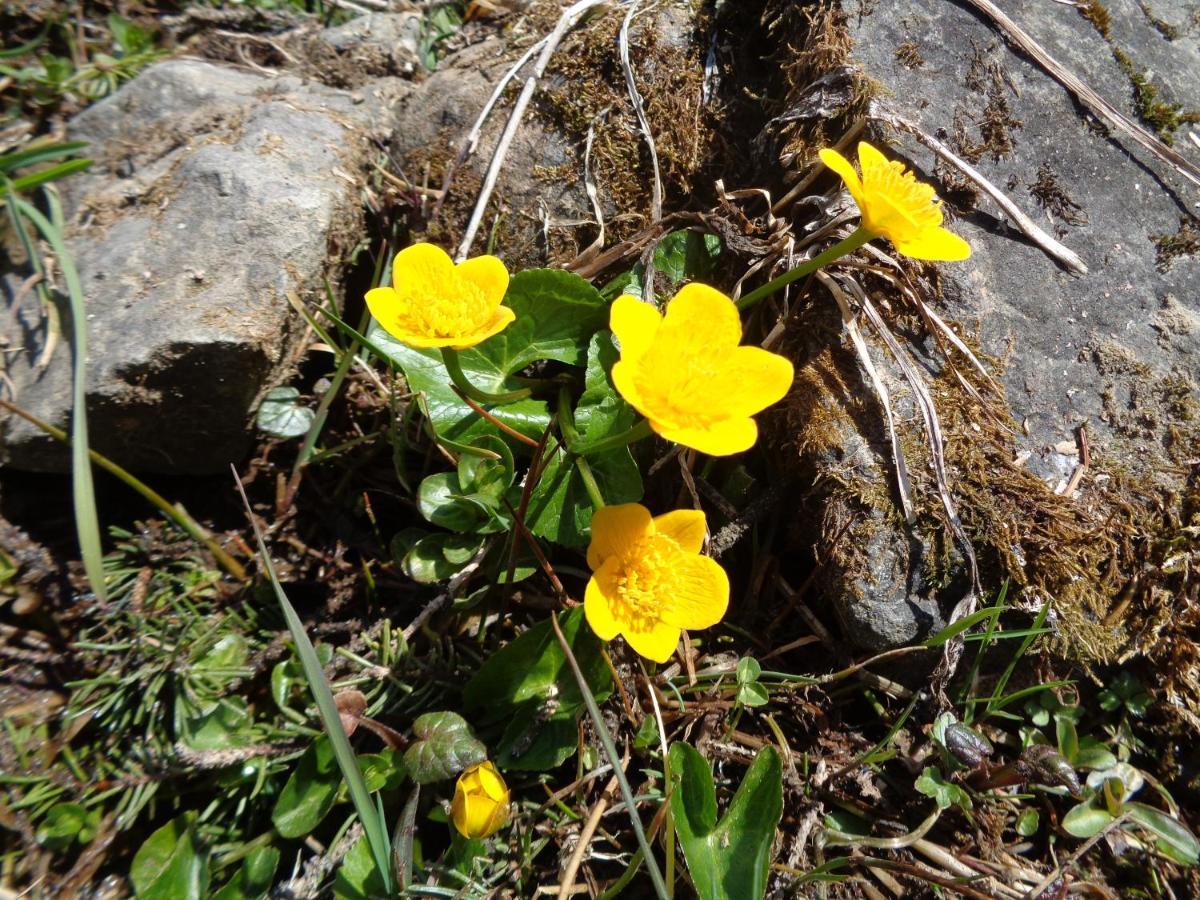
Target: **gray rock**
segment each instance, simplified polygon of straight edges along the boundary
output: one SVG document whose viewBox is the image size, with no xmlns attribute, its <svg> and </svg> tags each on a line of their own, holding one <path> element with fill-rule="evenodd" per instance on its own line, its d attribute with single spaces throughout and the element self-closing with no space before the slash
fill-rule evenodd
<svg viewBox="0 0 1200 900">
<path fill-rule="evenodd" d="M 381 76 L 409 77 L 424 69 L 420 51 L 424 22 L 422 14 L 417 12 L 369 13 L 344 24 L 318 32 L 313 39 L 304 41 L 299 49 L 302 60 L 300 71 L 334 87 L 356 88 Z"/>
<path fill-rule="evenodd" d="M 1028 430 L 1026 444 L 1045 477 L 1059 477 L 1061 469 L 1044 449 L 1072 438 L 1075 427 L 1087 421 L 1094 452 L 1120 454 L 1147 471 L 1159 461 L 1123 423 L 1142 386 L 1177 375 L 1190 382 L 1200 357 L 1200 257 L 1180 256 L 1160 268 L 1155 238 L 1178 232 L 1181 218 L 1200 212 L 1196 187 L 1158 163 L 1117 132 L 1107 138 L 1058 84 L 1032 62 L 1008 49 L 999 35 L 964 7 L 932 0 L 915 0 L 904 4 L 875 4 L 870 14 L 850 19 L 857 61 L 889 91 L 883 102 L 930 133 L 946 132 L 954 142 L 956 116 L 966 133 L 959 145 L 985 142 L 979 122 L 1003 105 L 1012 127 L 1000 126 L 1013 146 L 998 158 L 984 150 L 977 167 L 1052 233 L 1083 257 L 1090 272 L 1081 278 L 1065 273 L 1009 226 L 989 200 L 952 226 L 971 243 L 974 253 L 969 263 L 941 265 L 949 317 L 978 325 L 984 351 L 1006 359 L 1004 383 L 1014 415 Z M 1138 68 L 1150 72 L 1164 99 L 1193 104 L 1200 95 L 1200 42 L 1194 32 L 1170 41 L 1150 22 L 1136 0 L 1111 0 L 1111 45 L 1070 5 L 1023 0 L 1005 5 L 1005 11 L 1063 65 L 1136 120 L 1130 79 L 1113 57 L 1113 47 L 1123 49 Z M 906 137 L 897 146 L 928 173 L 934 163 L 930 153 Z M 1154 3 L 1156 13 L 1185 25 L 1187 4 Z M 925 62 L 915 67 L 899 61 L 896 50 L 907 42 Z M 1200 163 L 1200 152 L 1181 133 L 1176 149 Z M 1038 202 L 1038 193 L 1049 199 L 1049 211 Z"/>
<path fill-rule="evenodd" d="M 397 83 L 380 83 L 358 97 L 290 77 L 270 78 L 196 61 L 174 60 L 151 67 L 111 97 L 81 113 L 70 125 L 70 137 L 90 141 L 96 162 L 89 173 L 64 181 L 70 245 L 86 293 L 89 347 L 87 382 L 89 421 L 94 448 L 137 470 L 189 473 L 217 472 L 246 453 L 253 433 L 247 421 L 260 396 L 295 363 L 299 333 L 288 293 L 307 298 L 320 291 L 325 274 L 335 277 L 356 242 L 362 221 L 357 177 Z M 42 370 L 34 363 L 47 338 L 47 322 L 34 296 L 18 291 L 19 275 L 4 279 L 8 345 L 7 372 L 19 404 L 52 423 L 66 426 L 70 411 L 71 359 L 65 340 Z M 7 465 L 53 472 L 67 467 L 67 451 L 18 419 L 0 422 L 0 456 Z"/>
<path fill-rule="evenodd" d="M 855 44 L 853 59 L 880 86 L 879 103 L 976 160 L 976 166 L 1046 229 L 1083 257 L 1090 271 L 1080 278 L 1065 272 L 1013 228 L 985 196 L 972 206 L 950 168 L 935 165 L 934 155 L 909 136 L 893 136 L 892 149 L 968 211 L 949 226 L 972 243 L 972 259 L 938 266 L 943 316 L 977 333 L 984 351 L 1003 361 L 1003 383 L 1012 414 L 1023 427 L 1017 446 L 1027 452 L 1026 473 L 1008 474 L 1008 494 L 986 483 L 967 483 L 979 473 L 950 472 L 962 510 L 995 494 L 1004 516 L 1052 503 L 1063 522 L 1098 503 L 1098 483 L 1085 481 L 1079 507 L 1043 489 L 1066 485 L 1079 460 L 1062 449 L 1086 422 L 1094 469 L 1127 472 L 1153 490 L 1179 491 L 1187 476 L 1190 443 L 1178 434 L 1196 435 L 1197 367 L 1200 356 L 1200 257 L 1162 259 L 1155 241 L 1198 212 L 1196 188 L 1116 133 L 1109 134 L 1036 64 L 1009 49 L 997 32 L 965 6 L 934 0 L 913 0 L 904 4 L 866 3 L 846 20 Z M 831 385 L 830 373 L 849 366 L 841 417 L 833 416 L 827 446 L 801 448 L 811 468 L 826 524 L 817 549 L 827 561 L 824 585 L 851 639 L 872 651 L 918 639 L 935 630 L 963 592 L 961 572 L 948 583 L 943 559 L 933 592 L 922 581 L 936 545 L 905 526 L 897 514 L 890 451 L 873 391 L 846 346 L 837 365 L 817 358 L 807 374 Z M 1033 0 L 1013 0 L 1004 11 L 1070 70 L 1136 120 L 1131 78 L 1113 56 L 1115 46 L 1150 76 L 1164 100 L 1188 104 L 1200 97 L 1200 46 L 1194 28 L 1173 40 L 1163 35 L 1135 0 L 1111 0 L 1110 43 L 1072 6 Z M 1027 549 L 1016 539 L 996 550 L 1020 582 Z M 1185 26 L 1189 3 L 1154 3 L 1156 15 Z M 996 533 L 1020 533 L 1026 524 L 981 511 Z M 1055 547 L 1043 541 L 1028 564 L 1045 566 Z M 1181 133 L 1176 149 L 1200 163 L 1200 153 Z M 904 389 L 884 367 L 898 405 L 906 404 Z M 956 442 L 977 440 L 969 431 L 949 435 L 948 455 Z M 909 457 L 910 467 L 926 463 L 922 450 Z M 877 345 L 876 363 L 886 363 L 887 353 Z M 940 363 L 922 361 L 932 378 Z M 938 501 L 926 493 L 925 510 Z"/>
</svg>

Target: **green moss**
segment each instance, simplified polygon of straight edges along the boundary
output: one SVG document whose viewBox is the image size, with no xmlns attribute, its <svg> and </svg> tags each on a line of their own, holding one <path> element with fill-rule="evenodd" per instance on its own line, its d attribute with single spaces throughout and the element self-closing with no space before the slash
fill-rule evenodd
<svg viewBox="0 0 1200 900">
<path fill-rule="evenodd" d="M 918 45 L 912 40 L 903 43 L 898 46 L 895 51 L 895 57 L 898 62 L 908 68 L 913 69 L 922 67 L 925 63 L 923 56 L 920 52 Z"/>
<path fill-rule="evenodd" d="M 1166 272 L 1175 259 L 1181 256 L 1194 256 L 1200 253 L 1200 227 L 1198 227 L 1197 220 L 1191 217 L 1181 217 L 1179 230 L 1173 234 L 1155 235 L 1152 240 L 1156 248 L 1156 263 L 1159 271 Z"/>
<path fill-rule="evenodd" d="M 1089 21 L 1106 40 L 1110 38 L 1111 16 L 1106 6 L 1098 0 L 1088 0 L 1083 4 L 1076 7 L 1083 17 Z"/>
<path fill-rule="evenodd" d="M 1168 102 L 1160 98 L 1157 86 L 1149 81 L 1144 71 L 1138 68 L 1129 55 L 1118 47 L 1112 47 L 1113 57 L 1125 72 L 1133 87 L 1135 109 L 1140 119 L 1158 133 L 1160 138 L 1169 145 L 1173 143 L 1173 135 L 1182 122 L 1192 120 L 1195 114 L 1184 113 L 1182 106 Z"/>
</svg>

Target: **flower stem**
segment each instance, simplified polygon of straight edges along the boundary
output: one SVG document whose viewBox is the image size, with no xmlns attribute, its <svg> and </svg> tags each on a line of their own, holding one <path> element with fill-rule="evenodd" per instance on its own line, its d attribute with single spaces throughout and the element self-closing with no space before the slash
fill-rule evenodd
<svg viewBox="0 0 1200 900">
<path fill-rule="evenodd" d="M 626 431 L 604 438 L 592 443 L 581 446 L 568 447 L 572 453 L 581 456 L 589 456 L 623 447 L 636 442 L 652 434 L 653 430 L 648 420 L 642 419 Z"/>
<path fill-rule="evenodd" d="M 738 310 L 744 310 L 794 281 L 812 273 L 843 256 L 848 255 L 876 236 L 861 226 L 848 237 L 815 257 L 786 272 L 768 283 L 745 295 L 737 301 Z"/>
<path fill-rule="evenodd" d="M 636 839 L 656 894 L 659 900 L 667 900 L 669 894 L 661 872 L 654 857 L 642 826 L 634 796 L 621 764 L 612 736 L 576 658 L 559 624 L 557 613 L 551 612 L 551 622 L 555 635 L 574 676 L 594 725 L 597 734 L 617 780 Z"/>
<path fill-rule="evenodd" d="M 574 459 L 585 488 L 595 509 L 601 509 L 605 504 L 604 499 L 594 474 L 586 458 L 577 455 Z"/>
<path fill-rule="evenodd" d="M 589 456 L 626 446 L 652 434 L 652 429 L 647 419 L 643 419 L 625 431 L 600 439 L 589 444 L 583 442 L 575 425 L 569 390 L 564 386 L 560 388 L 558 407 L 558 420 L 567 450 L 573 455 L 578 457 Z"/>
<path fill-rule="evenodd" d="M 441 350 L 443 363 L 452 383 L 467 396 L 478 403 L 495 405 L 511 403 L 531 396 L 532 391 L 526 388 L 515 391 L 496 393 L 486 392 L 476 387 L 470 382 L 462 368 L 457 350 L 448 347 Z"/>
</svg>

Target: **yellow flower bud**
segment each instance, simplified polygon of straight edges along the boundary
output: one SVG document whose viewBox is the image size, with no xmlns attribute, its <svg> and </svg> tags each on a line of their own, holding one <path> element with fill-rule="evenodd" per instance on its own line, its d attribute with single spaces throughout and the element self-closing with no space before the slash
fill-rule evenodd
<svg viewBox="0 0 1200 900">
<path fill-rule="evenodd" d="M 463 836 L 473 839 L 487 838 L 501 828 L 508 819 L 510 796 L 507 786 L 492 761 L 484 761 L 465 770 L 458 779 L 451 807 L 451 817 L 456 828 Z"/>
</svg>

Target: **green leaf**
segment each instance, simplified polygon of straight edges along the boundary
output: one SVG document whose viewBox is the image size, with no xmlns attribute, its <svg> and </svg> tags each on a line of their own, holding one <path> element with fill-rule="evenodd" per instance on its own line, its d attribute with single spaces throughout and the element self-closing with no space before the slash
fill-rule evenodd
<svg viewBox="0 0 1200 900">
<path fill-rule="evenodd" d="M 87 142 L 82 141 L 70 142 L 55 142 L 47 144 L 40 141 L 34 141 L 30 146 L 23 150 L 0 155 L 0 174 L 11 174 L 18 169 L 66 156 L 72 155 L 87 146 Z"/>
<path fill-rule="evenodd" d="M 207 896 L 209 877 L 209 863 L 207 851 L 202 847 L 193 827 L 193 814 L 175 818 L 154 832 L 139 849 L 132 862 L 130 877 L 136 896 L 145 900 L 198 900 Z"/>
<path fill-rule="evenodd" d="M 756 682 L 739 685 L 736 697 L 737 701 L 747 707 L 760 707 L 766 705 L 770 699 L 769 693 L 766 687 Z"/>
<path fill-rule="evenodd" d="M 658 293 L 663 296 L 675 293 L 684 281 L 705 281 L 711 276 L 721 252 L 721 242 L 717 236 L 683 229 L 669 233 L 658 245 L 653 256 Z M 639 262 L 629 271 L 619 276 L 604 286 L 602 293 L 609 300 L 623 294 L 644 298 L 645 267 Z"/>
<path fill-rule="evenodd" d="M 703 234 L 689 230 L 678 230 L 668 234 L 658 245 L 653 258 L 656 271 L 667 279 L 665 294 L 672 293 L 685 281 L 703 281 L 711 276 L 721 252 L 721 240 L 714 234 Z"/>
<path fill-rule="evenodd" d="M 1133 802 L 1125 804 L 1125 810 L 1131 820 L 1137 823 L 1155 835 L 1157 848 L 1170 858 L 1183 865 L 1196 865 L 1200 860 L 1200 844 L 1192 832 L 1181 822 L 1164 812 L 1153 807 L 1137 802 Z"/>
<path fill-rule="evenodd" d="M 372 900 L 389 896 L 372 858 L 370 849 L 365 838 L 360 838 L 350 849 L 338 870 L 333 887 L 334 896 L 340 900 Z"/>
<path fill-rule="evenodd" d="M 503 648 L 492 654 L 465 687 L 463 696 L 464 706 L 486 724 L 509 719 L 517 708 L 530 701 L 541 704 L 553 694 L 563 708 L 578 708 L 582 703 L 582 696 L 552 629 L 551 621 L 547 620 L 530 628 Z M 602 701 L 610 695 L 612 688 L 611 673 L 601 654 L 601 643 L 585 625 L 582 606 L 559 614 L 559 624 L 597 701 Z"/>
<path fill-rule="evenodd" d="M 57 803 L 48 810 L 36 834 L 38 843 L 50 850 L 64 850 L 73 843 L 88 844 L 95 836 L 100 822 L 100 813 L 98 809 L 89 810 L 79 803 Z"/>
<path fill-rule="evenodd" d="M 527 504 L 526 524 L 533 533 L 568 547 L 581 547 L 587 545 L 593 507 L 573 458 L 555 442 L 546 449 L 546 464 Z M 606 330 L 596 334 L 589 343 L 585 388 L 575 411 L 575 425 L 583 446 L 629 430 L 638 415 L 618 394 L 611 381 L 611 368 L 620 357 L 610 332 Z M 587 457 L 606 503 L 612 505 L 640 500 L 643 493 L 641 474 L 628 446 Z"/>
<path fill-rule="evenodd" d="M 482 545 L 484 539 L 473 535 L 461 535 L 438 533 L 421 539 L 410 549 L 401 562 L 401 566 L 405 573 L 419 583 L 429 584 L 448 580 L 460 571 L 465 563 L 472 558 Z"/>
<path fill-rule="evenodd" d="M 577 751 L 579 708 L 559 709 L 551 715 L 544 717 L 546 705 L 530 702 L 518 708 L 496 745 L 496 763 L 505 770 L 530 771 L 549 771 L 558 767 Z"/>
<path fill-rule="evenodd" d="M 608 306 L 597 290 L 581 277 L 563 271 L 543 269 L 517 273 L 511 280 L 505 302 L 516 314 L 515 321 L 499 334 L 477 346 L 458 352 L 463 371 L 474 385 L 489 394 L 517 390 L 522 386 L 511 378 L 535 361 L 550 360 L 578 366 L 584 365 L 589 338 L 606 324 Z M 411 391 L 424 394 L 430 418 L 438 436 L 461 443 L 481 434 L 494 434 L 511 441 L 462 401 L 452 388 L 437 350 L 418 350 L 397 342 L 373 321 L 367 338 L 403 370 Z M 490 409 L 492 415 L 526 436 L 539 439 L 551 420 L 546 402 L 530 398 Z"/>
<path fill-rule="evenodd" d="M 281 711 L 290 707 L 291 696 L 295 687 L 305 683 L 305 675 L 300 661 L 293 656 L 282 660 L 273 667 L 270 680 L 272 698 Z M 333 648 L 328 644 L 321 644 L 315 648 L 319 664 L 323 667 L 328 665 L 332 658 Z"/>
<path fill-rule="evenodd" d="M 259 429 L 271 436 L 284 439 L 304 436 L 309 430 L 315 418 L 315 412 L 301 403 L 299 390 L 292 386 L 282 386 L 274 388 L 267 392 L 259 408 L 256 420 L 256 424 Z"/>
<path fill-rule="evenodd" d="M 373 792 L 394 790 L 399 787 L 407 774 L 399 751 L 389 748 L 379 753 L 359 755 L 358 759 L 368 790 Z"/>
<path fill-rule="evenodd" d="M 506 769 L 544 771 L 557 767 L 577 750 L 577 720 L 583 709 L 583 698 L 552 628 L 549 619 L 534 626 L 490 656 L 464 689 L 464 705 L 484 726 L 505 722 L 506 728 L 494 747 L 497 762 Z M 593 694 L 599 702 L 610 696 L 612 689 L 611 671 L 601 655 L 601 643 L 585 625 L 581 606 L 559 614 L 559 624 Z"/>
<path fill-rule="evenodd" d="M 234 878 L 212 896 L 212 900 L 260 900 L 266 896 L 274 881 L 274 877 L 281 855 L 279 849 L 272 846 L 264 846 L 254 851 L 243 860 L 242 864 Z"/>
<path fill-rule="evenodd" d="M 961 786 L 945 780 L 939 770 L 935 767 L 926 767 L 914 785 L 918 792 L 934 799 L 939 809 L 945 809 L 952 805 L 958 805 L 965 811 L 971 809 L 972 804 L 969 796 Z"/>
<path fill-rule="evenodd" d="M 676 831 L 700 900 L 755 900 L 764 896 L 768 877 L 771 845 L 782 811 L 782 770 L 779 756 L 770 746 L 761 750 L 746 773 L 724 816 L 718 823 L 715 788 L 708 763 L 694 747 L 682 742 L 671 745 L 669 754 L 672 786 L 670 800 Z"/>
<path fill-rule="evenodd" d="M 1017 820 L 1015 828 L 1018 834 L 1024 837 L 1031 837 L 1037 833 L 1039 826 L 1039 812 L 1035 809 L 1030 808 L 1022 811 Z"/>
<path fill-rule="evenodd" d="M 754 657 L 745 657 L 739 660 L 736 670 L 736 680 L 739 685 L 755 683 L 761 675 L 761 665 Z"/>
<path fill-rule="evenodd" d="M 319 737 L 302 755 L 279 796 L 272 813 L 272 822 L 279 833 L 286 838 L 300 838 L 307 835 L 320 824 L 334 804 L 342 780 L 333 747 L 327 738 Z"/>
<path fill-rule="evenodd" d="M 178 739 L 187 746 L 196 750 L 223 750 L 247 745 L 251 739 L 250 729 L 254 723 L 245 698 L 237 697 L 225 697 L 214 700 L 202 700 L 191 697 L 186 693 L 181 693 L 176 697 L 175 714 L 175 723 Z"/>
<path fill-rule="evenodd" d="M 422 784 L 451 778 L 470 766 L 484 761 L 487 757 L 487 747 L 473 735 L 467 722 L 457 713 L 445 711 L 423 714 L 414 721 L 412 729 L 416 739 L 404 753 L 404 764 L 415 782 Z"/>
<path fill-rule="evenodd" d="M 977 624 L 995 615 L 998 610 L 1002 610 L 1003 606 L 993 606 L 978 610 L 972 614 L 957 620 L 922 643 L 924 647 L 938 647 Z"/>
<path fill-rule="evenodd" d="M 1113 821 L 1115 817 L 1107 810 L 1091 801 L 1078 804 L 1063 817 L 1062 826 L 1065 831 L 1075 837 L 1084 839 L 1092 837 Z"/>
<path fill-rule="evenodd" d="M 1077 763 L 1079 752 L 1079 740 L 1075 724 L 1067 718 L 1057 718 L 1055 723 L 1057 744 L 1060 752 L 1067 761 L 1073 764 Z"/>
<path fill-rule="evenodd" d="M 1079 747 L 1076 757 L 1073 761 L 1075 766 L 1082 769 L 1097 770 L 1109 769 L 1117 765 L 1118 759 L 1102 742 L 1090 736 L 1086 736 L 1079 740 Z"/>
</svg>

